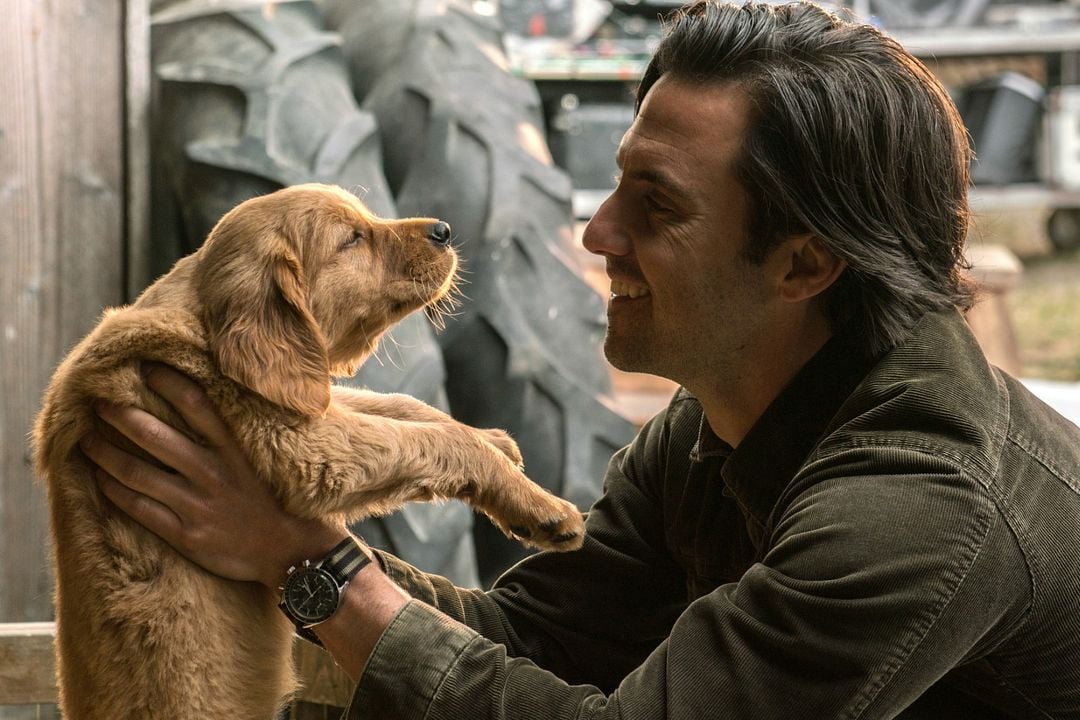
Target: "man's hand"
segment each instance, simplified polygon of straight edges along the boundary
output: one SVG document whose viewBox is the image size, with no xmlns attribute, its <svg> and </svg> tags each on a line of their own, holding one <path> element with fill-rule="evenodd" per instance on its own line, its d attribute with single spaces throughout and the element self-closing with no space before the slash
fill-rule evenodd
<svg viewBox="0 0 1080 720">
<path fill-rule="evenodd" d="M 213 573 L 235 580 L 260 582 L 273 589 L 282 583 L 291 564 L 321 557 L 348 533 L 345 528 L 322 521 L 296 518 L 285 511 L 266 483 L 260 479 L 202 389 L 190 378 L 167 366 L 151 366 L 145 378 L 148 386 L 172 405 L 203 441 L 201 445 L 151 415 L 137 408 L 102 405 L 97 411 L 103 419 L 174 472 L 164 471 L 126 452 L 92 432 L 80 443 L 85 454 L 99 467 L 98 478 L 103 493 L 123 511 L 177 549 L 183 555 Z"/>
</svg>

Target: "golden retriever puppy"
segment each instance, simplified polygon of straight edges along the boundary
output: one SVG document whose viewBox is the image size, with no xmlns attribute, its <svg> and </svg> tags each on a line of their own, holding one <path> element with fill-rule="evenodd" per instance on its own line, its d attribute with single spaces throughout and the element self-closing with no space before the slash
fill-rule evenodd
<svg viewBox="0 0 1080 720">
<path fill-rule="evenodd" d="M 218 718 L 270 720 L 296 686 L 289 655 L 294 628 L 277 607 L 279 596 L 257 584 L 228 581 L 201 570 L 105 501 L 95 485 L 92 466 L 76 442 L 93 427 L 127 449 L 146 456 L 94 415 L 95 400 L 138 406 L 193 435 L 176 412 L 140 381 L 140 364 L 151 360 L 172 365 L 200 382 L 253 463 L 290 511 L 303 517 L 358 517 L 389 512 L 409 500 L 461 497 L 488 515 L 506 532 L 541 548 L 572 549 L 581 545 L 584 523 L 575 506 L 542 490 L 523 476 L 517 447 L 503 431 L 472 429 L 414 399 L 332 387 L 331 376 L 349 374 L 374 351 L 381 334 L 408 313 L 441 300 L 453 286 L 457 264 L 446 224 L 432 219 L 383 220 L 374 216 L 356 197 L 334 186 L 301 185 L 243 202 L 224 216 L 198 251 L 183 259 L 129 306 L 106 311 L 97 328 L 75 348 L 55 372 L 33 431 L 37 472 L 47 482 L 56 575 L 58 669 L 62 713 L 67 720 L 160 718 L 170 720 Z"/>
</svg>

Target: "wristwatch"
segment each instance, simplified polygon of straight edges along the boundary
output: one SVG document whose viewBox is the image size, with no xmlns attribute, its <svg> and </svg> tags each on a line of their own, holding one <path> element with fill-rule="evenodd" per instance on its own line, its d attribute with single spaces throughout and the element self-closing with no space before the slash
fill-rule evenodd
<svg viewBox="0 0 1080 720">
<path fill-rule="evenodd" d="M 311 628 L 329 619 L 336 612 L 348 583 L 371 560 L 352 536 L 337 544 L 322 560 L 314 563 L 307 559 L 299 566 L 290 567 L 285 581 L 279 606 L 284 613 L 295 625 L 297 634 L 313 643 L 322 645 Z"/>
</svg>

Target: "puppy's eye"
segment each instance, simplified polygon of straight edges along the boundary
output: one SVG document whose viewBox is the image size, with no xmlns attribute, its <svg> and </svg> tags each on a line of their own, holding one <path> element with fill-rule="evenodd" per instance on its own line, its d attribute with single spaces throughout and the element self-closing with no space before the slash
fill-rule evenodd
<svg viewBox="0 0 1080 720">
<path fill-rule="evenodd" d="M 351 235 L 342 245 L 340 249 L 342 250 L 357 246 L 364 238 L 363 232 L 359 230 L 354 230 Z"/>
</svg>

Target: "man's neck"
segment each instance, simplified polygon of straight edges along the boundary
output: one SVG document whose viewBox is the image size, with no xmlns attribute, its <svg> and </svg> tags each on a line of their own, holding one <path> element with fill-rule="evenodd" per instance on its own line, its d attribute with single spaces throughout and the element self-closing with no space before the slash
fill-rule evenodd
<svg viewBox="0 0 1080 720">
<path fill-rule="evenodd" d="M 702 378 L 697 382 L 683 384 L 701 402 L 706 420 L 715 435 L 736 448 L 757 421 L 798 372 L 825 344 L 831 336 L 831 331 L 823 324 L 789 336 L 790 342 L 776 343 L 747 358 L 740 377 Z"/>
</svg>

